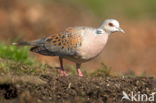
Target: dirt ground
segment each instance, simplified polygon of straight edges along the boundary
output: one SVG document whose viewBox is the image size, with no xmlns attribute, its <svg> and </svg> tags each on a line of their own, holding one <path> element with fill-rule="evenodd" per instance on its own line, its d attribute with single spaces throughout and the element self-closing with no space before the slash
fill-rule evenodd
<svg viewBox="0 0 156 103">
<path fill-rule="evenodd" d="M 155 91 L 156 91 L 156 79 L 152 77 L 135 77 L 137 78 L 129 77 L 82 77 L 74 76 L 62 77 L 51 75 L 38 75 L 39 78 L 44 82 L 39 84 L 29 83 L 24 82 L 10 83 L 1 83 L 0 86 L 0 103 L 74 103 L 72 102 L 79 103 L 121 103 L 121 99 L 123 95 L 122 91 L 129 93 L 132 91 L 137 94 L 140 90 L 140 93 L 146 94 L 150 94 Z M 127 103 L 132 102 L 124 100 L 123 103 Z"/>
</svg>

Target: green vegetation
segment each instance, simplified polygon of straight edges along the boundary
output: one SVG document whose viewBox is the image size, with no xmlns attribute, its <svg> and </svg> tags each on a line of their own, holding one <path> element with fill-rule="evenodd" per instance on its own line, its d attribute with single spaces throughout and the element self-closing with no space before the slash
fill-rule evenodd
<svg viewBox="0 0 156 103">
<path fill-rule="evenodd" d="M 86 7 L 90 9 L 92 11 L 97 15 L 98 15 L 98 16 L 103 18 L 104 17 L 108 18 L 111 17 L 124 17 L 132 19 L 139 19 L 149 17 L 147 18 L 152 18 L 156 17 L 156 0 L 129 0 L 131 1 L 123 0 L 73 0 L 75 1 L 71 0 L 69 1 L 74 2 L 76 3 L 74 4 L 76 4 L 80 3 L 79 4 L 84 6 L 86 9 Z"/>
<path fill-rule="evenodd" d="M 8 72 L 13 73 L 32 73 L 36 71 L 35 67 L 30 65 L 20 63 L 10 60 L 0 59 L 0 69 L 1 73 L 10 73 Z"/>
<path fill-rule="evenodd" d="M 0 43 L 0 73 L 8 73 L 23 74 L 23 73 L 26 74 L 36 74 L 40 73 L 47 72 L 48 69 L 46 68 L 51 68 L 50 66 L 43 64 L 41 64 L 35 60 L 36 59 L 30 57 L 29 52 L 29 48 L 27 47 L 18 47 L 13 45 L 9 45 L 2 43 Z M 54 68 L 53 70 L 55 70 Z"/>
<path fill-rule="evenodd" d="M 133 70 L 129 69 L 128 70 L 125 74 L 124 72 L 124 76 L 129 77 L 136 77 L 136 74 Z"/>
<path fill-rule="evenodd" d="M 35 59 L 30 58 L 29 53 L 29 48 L 27 47 L 18 47 L 11 45 L 7 45 L 3 43 L 0 43 L 0 58 L 8 59 L 13 60 L 17 62 L 23 63 L 26 64 L 33 64 L 34 60 Z"/>
<path fill-rule="evenodd" d="M 129 77 L 137 77 L 135 76 L 142 77 L 148 77 L 149 76 L 145 71 L 143 72 L 139 75 L 136 74 L 134 70 L 130 69 L 128 69 L 128 71 L 123 74 L 124 76 Z"/>
<path fill-rule="evenodd" d="M 21 75 L 27 74 L 30 75 L 36 75 L 47 74 L 51 74 L 55 75 L 56 73 L 56 69 L 50 66 L 45 64 L 41 64 L 36 62 L 34 65 L 24 64 L 20 62 L 17 62 L 13 60 L 4 59 L 0 58 L 0 75 L 4 74 L 8 74 Z"/>
<path fill-rule="evenodd" d="M 92 72 L 92 76 L 102 76 L 100 77 L 110 76 L 111 74 L 111 68 L 107 66 L 103 63 L 101 63 L 101 68 L 97 69 L 93 74 Z"/>
</svg>

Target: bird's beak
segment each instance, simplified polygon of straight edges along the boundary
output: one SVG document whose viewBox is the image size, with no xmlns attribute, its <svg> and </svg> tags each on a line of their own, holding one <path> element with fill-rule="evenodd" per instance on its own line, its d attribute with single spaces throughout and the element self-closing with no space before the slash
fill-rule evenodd
<svg viewBox="0 0 156 103">
<path fill-rule="evenodd" d="M 119 26 L 118 31 L 124 33 L 126 32 L 121 28 Z"/>
</svg>

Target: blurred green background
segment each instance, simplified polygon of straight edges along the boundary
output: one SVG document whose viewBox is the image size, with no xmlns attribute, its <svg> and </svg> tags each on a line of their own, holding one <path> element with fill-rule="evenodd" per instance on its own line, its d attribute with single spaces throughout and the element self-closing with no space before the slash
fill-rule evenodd
<svg viewBox="0 0 156 103">
<path fill-rule="evenodd" d="M 156 0 L 74 0 L 70 0 L 70 2 L 78 3 L 83 6 L 86 7 L 94 12 L 94 14 L 99 16 L 100 17 L 114 17 L 112 16 L 118 17 L 122 17 L 130 19 L 145 19 L 153 18 L 153 20 L 156 16 Z"/>
</svg>

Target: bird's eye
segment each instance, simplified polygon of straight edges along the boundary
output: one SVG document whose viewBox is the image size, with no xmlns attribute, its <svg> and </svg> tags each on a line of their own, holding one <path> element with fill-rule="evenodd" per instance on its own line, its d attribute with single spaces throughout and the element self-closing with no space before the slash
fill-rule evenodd
<svg viewBox="0 0 156 103">
<path fill-rule="evenodd" d="M 109 26 L 113 27 L 114 25 L 112 23 L 108 23 Z"/>
</svg>

